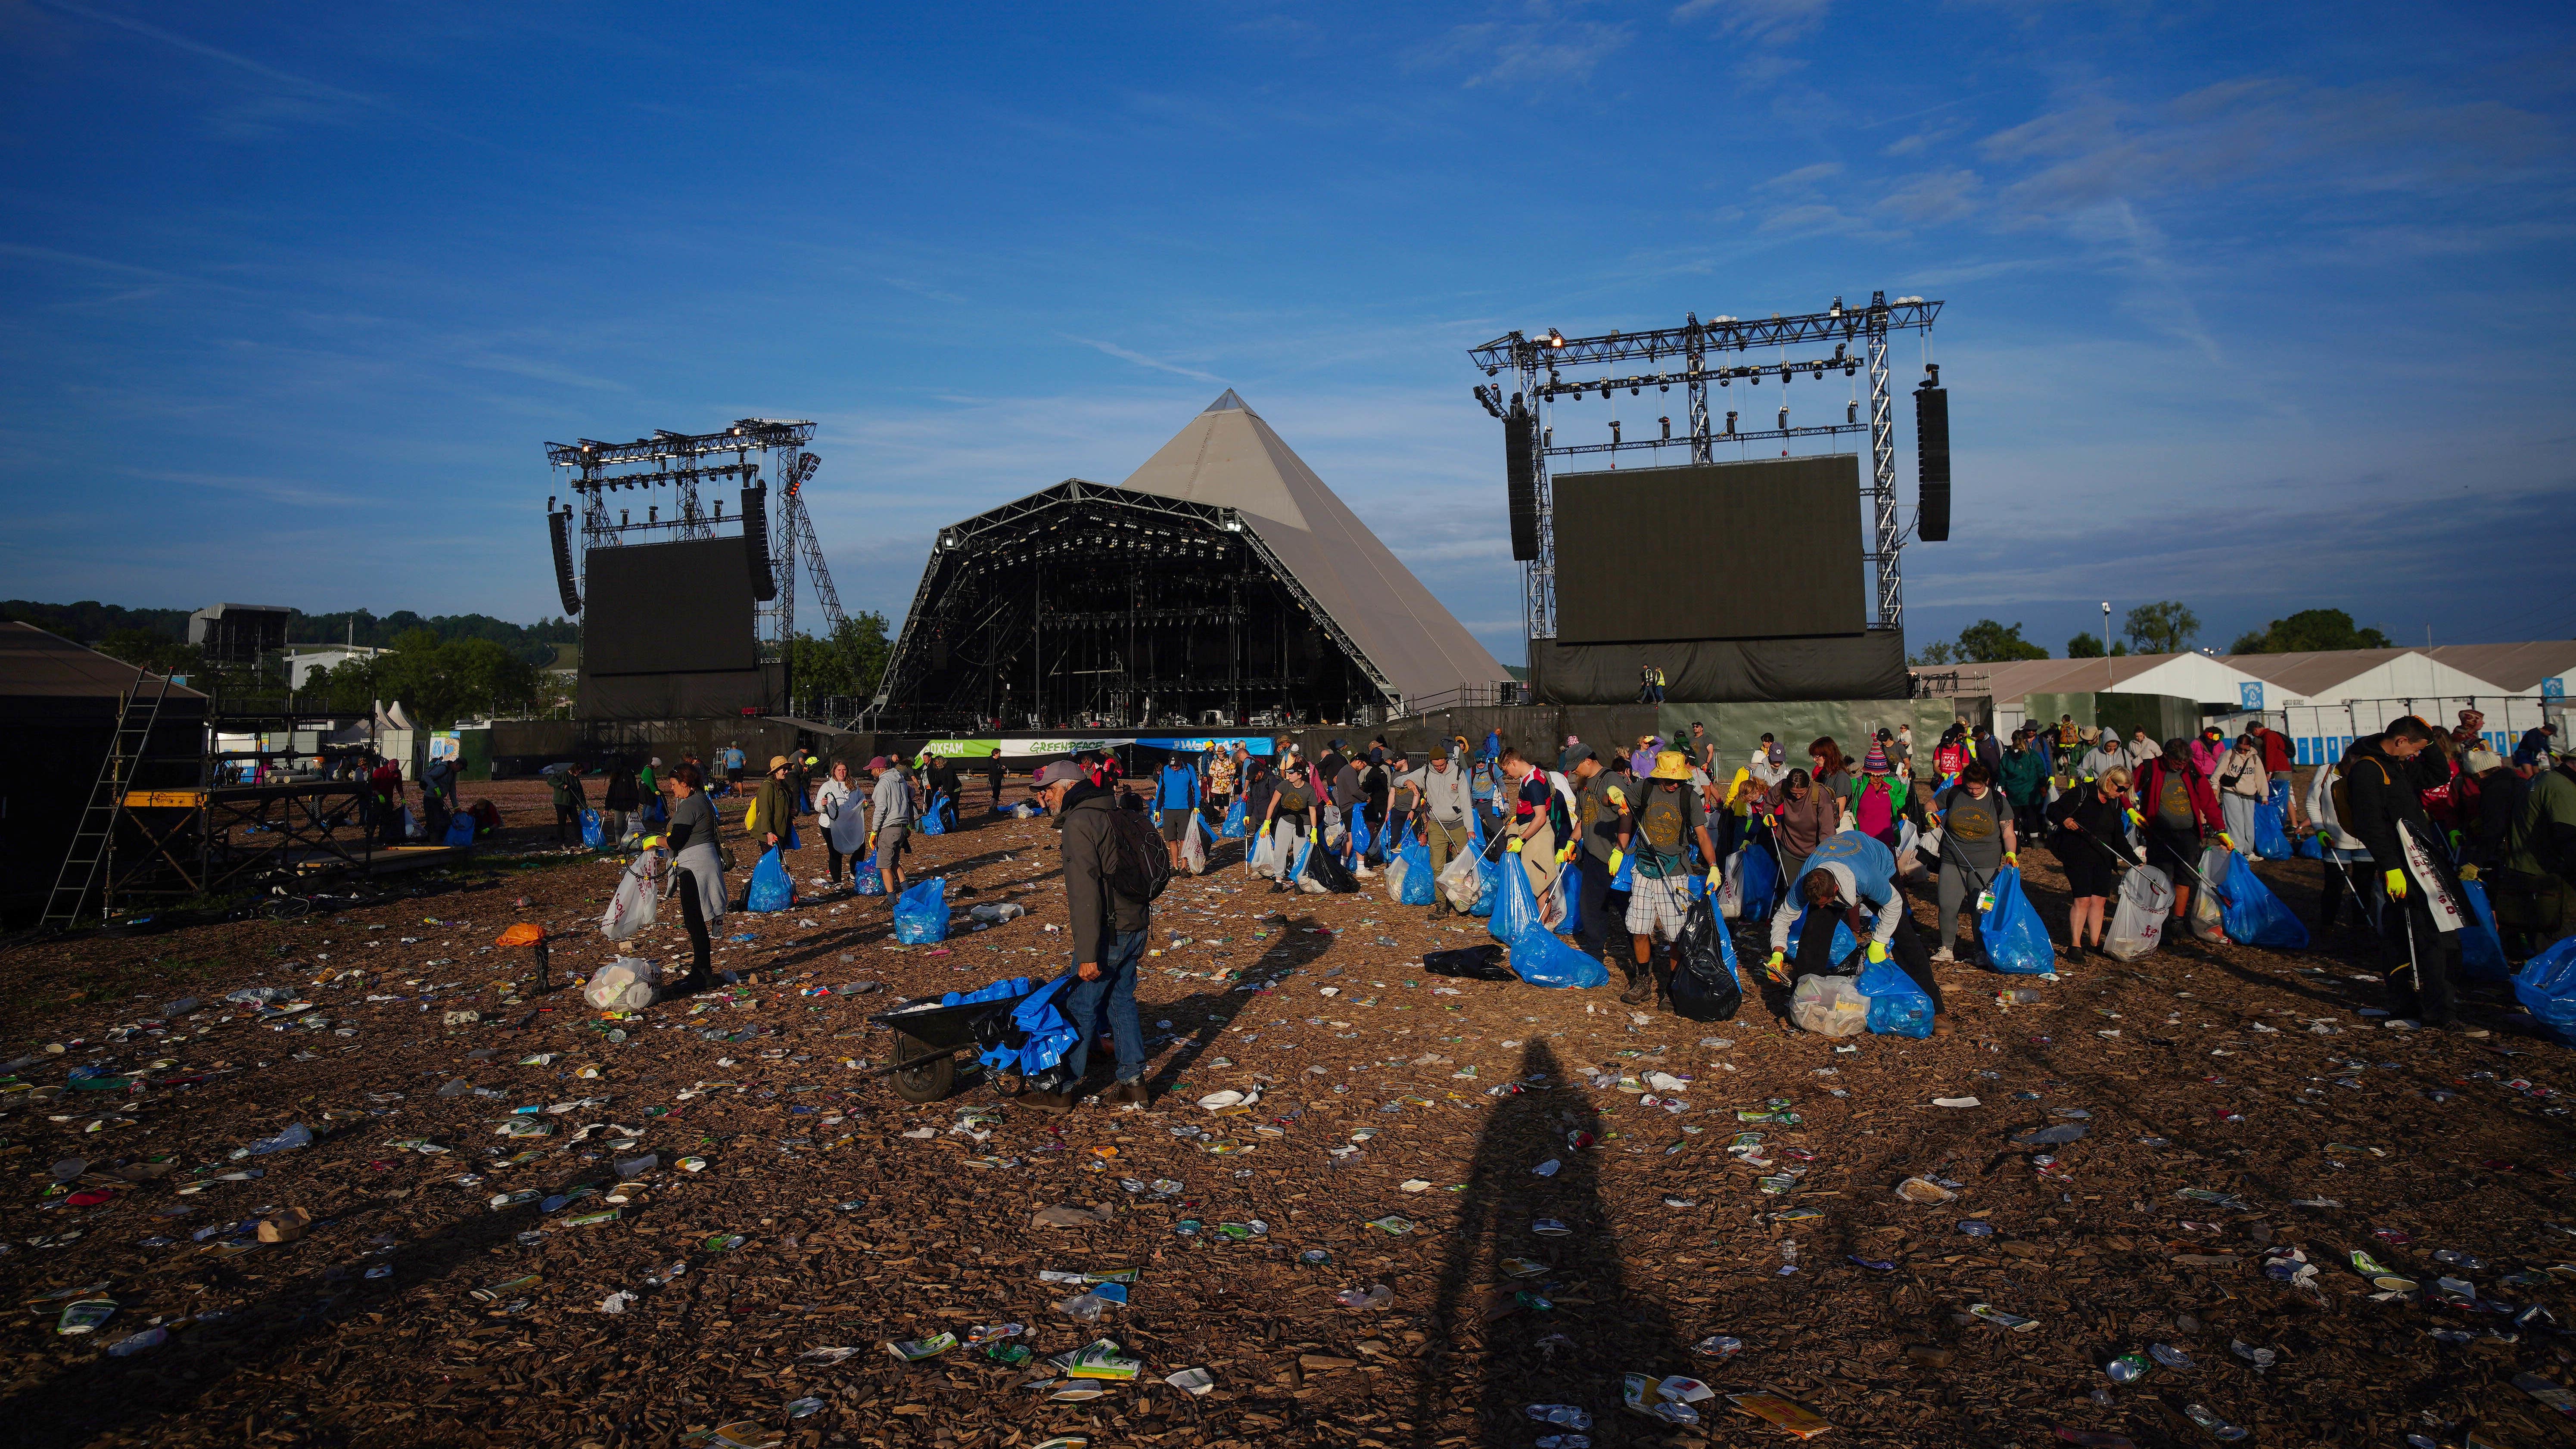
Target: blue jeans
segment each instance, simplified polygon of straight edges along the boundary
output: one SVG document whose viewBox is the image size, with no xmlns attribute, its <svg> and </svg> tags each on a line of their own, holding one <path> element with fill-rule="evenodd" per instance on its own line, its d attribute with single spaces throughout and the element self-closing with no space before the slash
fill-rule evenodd
<svg viewBox="0 0 2576 1449">
<path fill-rule="evenodd" d="M 1118 1056 L 1117 1079 L 1121 1084 L 1142 1080 L 1146 1055 L 1139 1012 L 1135 997 L 1136 979 L 1148 935 L 1146 930 L 1117 933 L 1099 966 L 1101 974 L 1098 980 L 1075 980 L 1065 1014 L 1081 1035 L 1062 1060 L 1076 1083 L 1083 1079 L 1093 1042 L 1105 1024 L 1114 1039 Z"/>
</svg>

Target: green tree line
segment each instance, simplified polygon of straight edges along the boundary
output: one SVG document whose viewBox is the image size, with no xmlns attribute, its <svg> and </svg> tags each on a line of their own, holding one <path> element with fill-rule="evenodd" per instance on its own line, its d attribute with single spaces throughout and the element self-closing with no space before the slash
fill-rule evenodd
<svg viewBox="0 0 2576 1449">
<path fill-rule="evenodd" d="M 2347 611 L 2309 608 L 2240 635 L 2229 648 L 2231 655 L 2392 648 L 2390 639 L 2377 628 L 2357 626 Z M 2071 659 L 2183 653 L 2198 636 L 2203 624 L 2193 610 L 2181 601 L 2166 600 L 2137 606 L 2124 615 L 2121 637 L 2108 642 L 2088 631 L 2068 639 L 2064 656 Z M 2023 638 L 2021 622 L 2005 625 L 1989 617 L 1964 628 L 1956 640 L 1933 640 L 1908 660 L 1919 667 L 2054 658 L 2046 648 Z"/>
<path fill-rule="evenodd" d="M 483 614 L 423 616 L 407 609 L 380 616 L 364 609 L 313 614 L 291 610 L 288 637 L 294 643 L 347 643 L 387 649 L 414 631 L 426 629 L 440 639 L 488 639 L 533 664 L 542 665 L 551 659 L 555 645 L 579 642 L 581 631 L 578 621 L 549 617 L 527 626 Z M 112 638 L 124 639 L 129 650 L 145 647 L 136 636 L 149 636 L 184 649 L 191 611 L 180 609 L 139 609 L 87 601 L 68 604 L 0 600 L 0 619 L 22 621 L 95 648 Z"/>
</svg>

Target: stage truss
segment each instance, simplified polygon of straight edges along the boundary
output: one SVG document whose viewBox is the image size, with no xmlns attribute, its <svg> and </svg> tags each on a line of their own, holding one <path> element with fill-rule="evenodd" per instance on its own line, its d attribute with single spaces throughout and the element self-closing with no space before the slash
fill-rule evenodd
<svg viewBox="0 0 2576 1449">
<path fill-rule="evenodd" d="M 761 487 L 764 475 L 779 481 L 776 500 L 767 504 L 763 539 L 771 572 L 772 592 L 756 609 L 760 656 L 765 663 L 784 658 L 786 640 L 794 637 L 799 562 L 809 571 L 827 631 L 836 633 L 846 620 L 805 502 L 804 490 L 822 461 L 805 447 L 815 432 L 811 422 L 743 418 L 721 431 L 693 436 L 658 429 L 652 436 L 621 444 L 589 440 L 545 445 L 550 466 L 567 470 L 579 507 L 581 554 L 635 540 L 648 542 L 712 538 L 727 520 L 721 495 L 708 510 L 699 494 L 702 483 L 727 484 L 747 490 Z M 646 520 L 632 519 L 633 505 L 614 508 L 606 501 L 613 492 L 669 489 L 669 517 L 659 502 L 646 502 Z"/>
<path fill-rule="evenodd" d="M 1873 573 L 1876 629 L 1901 629 L 1903 613 L 1901 555 L 1905 540 L 1897 502 L 1888 354 L 1891 333 L 1912 330 L 1928 336 L 1943 303 L 1910 296 L 1890 302 L 1878 291 L 1867 308 L 1847 309 L 1839 297 L 1823 312 L 1749 320 L 1725 316 L 1703 323 L 1692 312 L 1681 327 L 1569 339 L 1553 329 L 1534 337 L 1516 331 L 1469 351 L 1490 378 L 1510 368 L 1519 386 L 1506 402 L 1500 387 L 1476 386 L 1477 401 L 1499 419 L 1511 408 L 1527 407 L 1534 416 L 1530 445 L 1537 517 L 1537 557 L 1523 563 L 1526 633 L 1535 640 L 1556 638 L 1554 535 L 1548 459 L 1552 457 L 1618 453 L 1638 449 L 1687 448 L 1691 463 L 1712 462 L 1715 444 L 1869 433 L 1872 455 L 1867 491 L 1874 531 L 1865 558 Z M 1610 442 L 1558 443 L 1554 440 L 1554 404 L 1594 395 L 1606 402 L 1622 390 L 1637 397 L 1649 386 L 1667 394 L 1676 385 L 1686 388 L 1688 431 L 1674 438 L 1667 415 L 1652 435 L 1626 439 L 1621 419 L 1610 423 Z M 1786 389 L 1798 378 L 1820 383 L 1831 372 L 1850 378 L 1866 368 L 1868 420 L 1862 421 L 1856 393 L 1845 405 L 1844 420 L 1819 424 L 1792 423 Z M 1783 389 L 1774 427 L 1739 427 L 1740 409 L 1726 411 L 1723 430 L 1712 428 L 1707 386 L 1757 388 L 1767 376 Z M 1773 361 L 1711 364 L 1711 356 L 1778 349 Z M 1570 380 L 1565 370 L 1612 367 L 1624 370 Z M 1792 349 L 1819 349 L 1817 355 L 1792 359 Z"/>
</svg>

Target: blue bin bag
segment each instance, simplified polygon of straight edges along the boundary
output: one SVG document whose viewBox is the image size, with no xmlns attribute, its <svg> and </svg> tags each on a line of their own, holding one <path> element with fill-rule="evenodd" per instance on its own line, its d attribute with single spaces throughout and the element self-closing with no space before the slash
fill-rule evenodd
<svg viewBox="0 0 2576 1449">
<path fill-rule="evenodd" d="M 1248 834 L 1246 805 L 1242 799 L 1238 798 L 1229 805 L 1218 831 L 1220 839 L 1242 839 Z"/>
<path fill-rule="evenodd" d="M 2272 780 L 2269 786 L 2267 802 L 2283 813 L 2286 819 L 2291 799 L 2291 782 L 2287 780 Z"/>
<path fill-rule="evenodd" d="M 2294 854 L 2300 858 L 2322 861 L 2326 859 L 2325 838 L 2321 832 L 2313 831 L 2298 837 L 2294 843 Z"/>
<path fill-rule="evenodd" d="M 1622 856 L 1619 868 L 1612 877 L 1609 889 L 1615 893 L 1625 893 L 1633 891 L 1634 879 L 1635 854 L 1631 852 Z"/>
<path fill-rule="evenodd" d="M 1604 985 L 1609 977 L 1605 966 L 1590 954 L 1565 944 L 1555 935 L 1541 928 L 1531 931 L 1510 946 L 1508 955 L 1510 967 L 1526 984 L 1553 989 L 1588 989 Z"/>
<path fill-rule="evenodd" d="M 1302 880 L 1314 846 L 1313 838 L 1301 834 L 1299 850 L 1291 867 L 1284 878 L 1292 883 Z"/>
<path fill-rule="evenodd" d="M 1374 833 L 1367 822 L 1364 805 L 1354 804 L 1345 811 L 1346 831 L 1345 839 L 1347 858 L 1354 861 L 1371 853 L 1374 842 Z"/>
<path fill-rule="evenodd" d="M 2286 832 L 2284 811 L 2268 800 L 2257 804 L 2255 811 L 2254 839 L 2251 843 L 2254 854 L 2261 859 L 2280 860 L 2293 858 L 2295 849 Z"/>
<path fill-rule="evenodd" d="M 2466 879 L 2461 883 L 2473 919 L 2461 930 L 2459 943 L 2464 971 L 2469 980 L 2502 983 L 2511 980 L 2512 972 L 2504 953 L 2489 900 L 2481 882 Z"/>
<path fill-rule="evenodd" d="M 599 813 L 593 809 L 583 809 L 578 816 L 581 840 L 584 847 L 593 850 L 603 849 L 604 844 L 604 828 Z"/>
<path fill-rule="evenodd" d="M 1919 1039 L 1930 1038 L 1934 1029 L 1934 1007 L 1929 997 L 1893 959 L 1866 964 L 1854 985 L 1871 1000 L 1866 1025 L 1871 1033 L 1896 1035 Z"/>
<path fill-rule="evenodd" d="M 794 822 L 791 818 L 787 829 L 782 836 L 782 848 L 789 851 L 802 850 L 801 840 Z"/>
<path fill-rule="evenodd" d="M 852 893 L 857 896 L 881 896 L 886 893 L 882 878 L 872 852 L 869 857 L 851 863 Z"/>
<path fill-rule="evenodd" d="M 1025 992 L 1012 1012 L 1012 1022 L 1024 1033 L 1024 1044 L 1017 1048 L 998 1045 L 979 1053 L 979 1060 L 991 1070 L 1015 1072 L 1032 1078 L 1055 1066 L 1078 1040 L 1080 1034 L 1055 1003 L 1071 978 L 1070 974 L 1028 991 L 1030 978 L 1012 978 L 962 999 L 1006 999 Z M 993 997 L 985 994 L 1014 985 L 1020 990 Z"/>
<path fill-rule="evenodd" d="M 1742 920 L 1766 919 L 1776 906 L 1780 882 L 1779 864 L 1767 847 L 1757 842 L 1748 842 L 1743 848 L 1742 855 L 1740 891 Z"/>
<path fill-rule="evenodd" d="M 1583 868 L 1579 850 L 1577 860 L 1562 865 L 1557 880 L 1557 888 L 1563 903 L 1561 919 L 1555 930 L 1558 934 L 1581 937 L 1582 928 L 1580 879 Z"/>
<path fill-rule="evenodd" d="M 1539 921 L 1535 896 L 1518 855 L 1507 850 L 1500 861 L 1495 863 L 1491 884 L 1495 887 L 1495 898 L 1488 925 L 1489 933 L 1494 939 L 1510 946 L 1528 932 L 1545 930 Z"/>
<path fill-rule="evenodd" d="M 753 912 L 774 912 L 790 909 L 795 904 L 793 882 L 781 859 L 779 851 L 773 848 L 764 852 L 752 873 L 746 896 L 746 908 Z"/>
<path fill-rule="evenodd" d="M 2045 925 L 2022 889 L 2018 868 L 2007 866 L 1997 873 L 1991 885 L 1993 905 L 1980 914 L 1980 937 L 1992 968 L 2005 974 L 2045 974 L 2056 970 L 2054 949 Z"/>
<path fill-rule="evenodd" d="M 1399 904 L 1428 906 L 1435 903 L 1436 882 L 1426 841 L 1409 840 L 1398 855 L 1405 869 L 1399 899 Z"/>
<path fill-rule="evenodd" d="M 459 811 L 452 817 L 443 842 L 450 847 L 471 846 L 475 837 L 475 822 L 470 813 Z"/>
<path fill-rule="evenodd" d="M 2228 852 L 2228 867 L 2219 885 L 2222 923 L 2229 938 L 2236 943 L 2278 950 L 2305 950 L 2311 941 L 2306 927 L 2285 907 L 2252 870 L 2241 852 Z"/>
<path fill-rule="evenodd" d="M 930 797 L 927 808 L 918 823 L 921 834 L 934 836 L 948 833 L 944 811 L 946 798 L 945 794 L 935 794 Z"/>
<path fill-rule="evenodd" d="M 951 913 L 945 899 L 945 877 L 928 880 L 908 887 L 897 899 L 894 909 L 895 936 L 898 942 L 909 944 L 933 944 L 945 941 Z"/>
<path fill-rule="evenodd" d="M 2576 937 L 2564 938 L 2526 962 L 2521 970 L 2510 977 L 2514 995 L 2537 1022 L 2564 1044 L 2576 1045 Z"/>
<path fill-rule="evenodd" d="M 1013 977 L 1003 979 L 969 992 L 950 992 L 943 995 L 941 1002 L 942 1007 L 993 1001 L 1012 1000 L 1032 990 L 1035 984 L 1031 977 Z"/>
</svg>

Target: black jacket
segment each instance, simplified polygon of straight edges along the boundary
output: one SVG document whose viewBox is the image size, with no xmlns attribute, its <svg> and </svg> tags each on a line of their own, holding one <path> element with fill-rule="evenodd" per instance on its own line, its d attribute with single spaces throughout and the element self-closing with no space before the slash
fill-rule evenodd
<svg viewBox="0 0 2576 1449">
<path fill-rule="evenodd" d="M 2464 898 L 2450 867 L 2443 839 L 2424 812 L 2419 788 L 2422 777 L 2410 762 L 2383 753 L 2384 733 L 2358 738 L 2346 751 L 2341 766 L 2345 800 L 2339 803 L 2338 824 L 2363 842 L 2373 862 L 2383 871 L 2404 866 L 2408 858 L 2400 843 L 2401 833 L 2411 834 L 2454 900 Z"/>
</svg>

